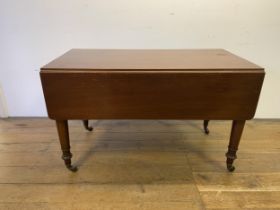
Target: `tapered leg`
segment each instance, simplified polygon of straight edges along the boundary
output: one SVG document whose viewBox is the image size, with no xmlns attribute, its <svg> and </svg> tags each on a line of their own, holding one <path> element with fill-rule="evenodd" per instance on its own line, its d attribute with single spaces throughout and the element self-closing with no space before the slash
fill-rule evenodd
<svg viewBox="0 0 280 210">
<path fill-rule="evenodd" d="M 209 131 L 208 126 L 209 120 L 204 120 L 204 121 L 203 125 L 205 134 L 209 134 Z"/>
<path fill-rule="evenodd" d="M 93 130 L 93 127 L 89 126 L 89 121 L 87 120 L 83 120 L 83 124 L 86 130 L 91 131 Z"/>
<path fill-rule="evenodd" d="M 232 126 L 230 138 L 228 149 L 228 151 L 226 154 L 227 159 L 226 163 L 227 165 L 227 169 L 231 172 L 235 170 L 235 168 L 233 165 L 234 160 L 237 158 L 236 153 L 238 149 L 239 144 L 243 130 L 246 120 L 234 120 L 232 124 Z"/>
<path fill-rule="evenodd" d="M 56 124 L 58 133 L 61 146 L 62 152 L 62 158 L 64 161 L 66 166 L 69 170 L 73 172 L 77 171 L 77 167 L 75 167 L 71 165 L 71 161 L 72 155 L 70 151 L 69 133 L 68 128 L 68 121 L 66 120 L 56 120 Z"/>
</svg>

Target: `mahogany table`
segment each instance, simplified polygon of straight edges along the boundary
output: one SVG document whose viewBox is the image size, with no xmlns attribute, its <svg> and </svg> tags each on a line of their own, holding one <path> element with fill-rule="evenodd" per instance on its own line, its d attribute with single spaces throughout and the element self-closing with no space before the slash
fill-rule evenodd
<svg viewBox="0 0 280 210">
<path fill-rule="evenodd" d="M 219 49 L 179 50 L 111 50 L 73 49 L 41 68 L 40 74 L 48 115 L 51 119 L 56 120 L 57 128 L 65 164 L 72 172 L 78 169 L 71 165 L 71 157 L 68 127 L 68 120 L 81 119 L 88 130 L 93 130 L 88 125 L 88 119 L 197 119 L 204 120 L 204 126 L 205 134 L 209 132 L 208 127 L 208 120 L 233 120 L 228 149 L 226 155 L 227 170 L 234 171 L 233 161 L 236 157 L 236 153 L 246 120 L 252 119 L 255 113 L 265 73 L 264 69 L 225 50 Z"/>
</svg>

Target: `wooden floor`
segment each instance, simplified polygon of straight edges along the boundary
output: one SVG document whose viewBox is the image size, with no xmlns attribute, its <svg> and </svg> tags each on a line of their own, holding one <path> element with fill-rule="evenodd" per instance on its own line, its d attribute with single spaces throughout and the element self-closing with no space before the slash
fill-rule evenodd
<svg viewBox="0 0 280 210">
<path fill-rule="evenodd" d="M 231 122 L 227 121 L 210 121 L 210 136 L 205 135 L 202 131 L 202 121 L 91 121 L 94 127 L 94 132 L 88 132 L 84 130 L 80 121 L 70 121 L 70 136 L 72 144 L 73 162 L 79 166 L 79 171 L 75 173 L 70 172 L 65 168 L 63 163 L 54 122 L 44 118 L 13 118 L 0 121 L 0 209 L 34 210 L 41 209 L 56 209 L 138 210 L 225 209 L 280 209 L 280 121 L 258 120 L 248 122 L 242 137 L 238 158 L 235 162 L 237 170 L 233 173 L 228 173 L 225 168 L 225 152 L 227 147 Z"/>
</svg>

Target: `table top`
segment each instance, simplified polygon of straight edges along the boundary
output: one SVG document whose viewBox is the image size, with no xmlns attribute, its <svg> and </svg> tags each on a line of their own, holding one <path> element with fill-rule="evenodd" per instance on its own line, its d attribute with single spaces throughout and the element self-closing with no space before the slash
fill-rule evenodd
<svg viewBox="0 0 280 210">
<path fill-rule="evenodd" d="M 126 49 L 72 49 L 41 68 L 41 70 L 83 70 L 88 71 L 92 70 L 97 71 L 115 70 L 130 71 L 135 71 L 139 70 L 144 71 L 179 71 L 216 70 L 222 71 L 233 70 L 245 70 L 262 71 L 263 68 L 253 63 L 222 49 L 178 49 L 170 50 Z"/>
</svg>

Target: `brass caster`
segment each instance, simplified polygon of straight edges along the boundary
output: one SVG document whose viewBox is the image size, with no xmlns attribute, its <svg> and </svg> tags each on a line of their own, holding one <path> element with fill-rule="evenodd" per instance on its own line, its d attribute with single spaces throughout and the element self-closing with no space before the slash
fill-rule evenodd
<svg viewBox="0 0 280 210">
<path fill-rule="evenodd" d="M 77 172 L 78 171 L 78 167 L 76 166 L 75 166 L 69 165 L 71 166 L 66 166 L 68 170 L 70 170 L 72 172 Z"/>
<path fill-rule="evenodd" d="M 89 126 L 89 124 L 88 120 L 83 120 L 83 124 L 85 129 L 89 131 L 92 131 L 93 129 L 93 127 Z"/>
<path fill-rule="evenodd" d="M 208 128 L 204 128 L 204 133 L 208 135 L 210 132 Z"/>
<path fill-rule="evenodd" d="M 231 164 L 227 164 L 227 168 L 229 172 L 233 172 L 235 169 L 235 167 Z"/>
<path fill-rule="evenodd" d="M 72 153 L 69 151 L 64 151 L 62 157 L 62 158 L 64 161 L 65 165 L 67 168 L 69 170 L 73 172 L 75 172 L 79 169 L 77 167 L 72 165 L 71 163 Z"/>
<path fill-rule="evenodd" d="M 204 132 L 204 133 L 208 135 L 210 132 L 208 128 L 208 126 L 209 120 L 204 120 L 203 124 Z"/>
</svg>

